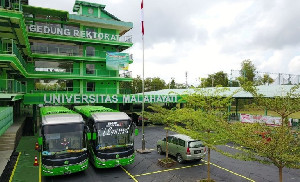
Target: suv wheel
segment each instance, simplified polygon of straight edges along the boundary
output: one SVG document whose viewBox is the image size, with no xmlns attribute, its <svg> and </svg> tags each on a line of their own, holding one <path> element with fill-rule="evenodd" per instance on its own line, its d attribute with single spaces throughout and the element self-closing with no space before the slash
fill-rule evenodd
<svg viewBox="0 0 300 182">
<path fill-rule="evenodd" d="M 157 146 L 157 150 L 158 154 L 162 155 L 163 153 L 161 146 Z"/>
<path fill-rule="evenodd" d="M 176 158 L 177 162 L 181 164 L 181 162 L 182 164 L 184 160 L 183 159 L 181 155 L 182 154 L 177 154 Z"/>
</svg>

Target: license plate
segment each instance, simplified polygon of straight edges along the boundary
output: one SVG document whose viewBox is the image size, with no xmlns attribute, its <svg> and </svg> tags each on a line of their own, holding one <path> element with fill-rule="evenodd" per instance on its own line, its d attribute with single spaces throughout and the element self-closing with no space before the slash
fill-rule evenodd
<svg viewBox="0 0 300 182">
<path fill-rule="evenodd" d="M 198 154 L 201 153 L 201 150 L 196 150 L 195 149 L 194 154 Z"/>
</svg>

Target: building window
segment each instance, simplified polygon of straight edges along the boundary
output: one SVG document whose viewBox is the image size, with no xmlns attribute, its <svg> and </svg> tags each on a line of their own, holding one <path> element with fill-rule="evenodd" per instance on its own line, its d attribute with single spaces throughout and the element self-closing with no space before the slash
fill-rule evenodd
<svg viewBox="0 0 300 182">
<path fill-rule="evenodd" d="M 62 61 L 59 62 L 49 61 L 42 59 L 36 59 L 35 62 L 35 71 L 47 72 L 51 72 L 68 73 L 72 73 L 73 69 L 73 64 L 72 62 Z"/>
<path fill-rule="evenodd" d="M 53 91 L 72 91 L 73 89 L 73 80 L 55 80 L 39 79 L 35 79 L 35 90 Z"/>
<path fill-rule="evenodd" d="M 61 44 L 47 43 L 31 42 L 31 50 L 33 53 L 46 54 L 62 55 L 67 56 L 82 56 L 79 53 L 79 46 L 77 45 L 67 45 Z"/>
<path fill-rule="evenodd" d="M 86 74 L 95 74 L 95 64 L 86 64 Z"/>
<path fill-rule="evenodd" d="M 87 91 L 89 91 L 94 92 L 95 90 L 95 82 L 87 82 Z"/>
<path fill-rule="evenodd" d="M 95 48 L 91 46 L 87 46 L 89 47 L 86 47 L 86 56 L 95 56 Z"/>
</svg>

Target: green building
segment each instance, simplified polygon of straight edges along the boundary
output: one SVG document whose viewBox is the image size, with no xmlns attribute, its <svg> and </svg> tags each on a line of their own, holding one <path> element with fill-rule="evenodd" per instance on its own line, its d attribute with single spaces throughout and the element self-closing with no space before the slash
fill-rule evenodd
<svg viewBox="0 0 300 182">
<path fill-rule="evenodd" d="M 132 81 L 131 75 L 128 69 L 128 64 L 132 63 L 132 56 L 126 53 L 119 53 L 133 46 L 132 37 L 123 35 L 133 28 L 132 22 L 124 22 L 105 10 L 105 5 L 85 2 L 76 0 L 73 8 L 74 14 L 63 11 L 45 8 L 30 6 L 27 0 L 0 0 L 0 75 L 0 99 L 1 105 L 13 105 L 17 113 L 23 105 L 31 105 L 35 107 L 38 104 L 75 104 L 104 103 L 114 108 L 118 107 L 114 94 L 131 94 L 119 88 L 120 82 L 128 82 Z M 106 62 L 109 58 L 110 63 Z"/>
<path fill-rule="evenodd" d="M 76 0 L 73 9 L 74 14 L 70 14 L 66 11 L 30 6 L 27 0 L 0 0 L 0 106 L 13 106 L 14 116 L 18 116 L 24 111 L 30 113 L 36 122 L 38 106 L 49 105 L 101 105 L 114 109 L 121 109 L 132 110 L 132 103 L 156 103 L 178 102 L 177 95 L 153 95 L 131 94 L 130 90 L 120 88 L 121 84 L 125 85 L 130 84 L 132 80 L 131 73 L 128 69 L 128 65 L 133 63 L 132 55 L 124 52 L 133 45 L 132 38 L 127 32 L 133 28 L 133 23 L 122 21 L 105 10 L 105 5 L 86 2 Z"/>
</svg>

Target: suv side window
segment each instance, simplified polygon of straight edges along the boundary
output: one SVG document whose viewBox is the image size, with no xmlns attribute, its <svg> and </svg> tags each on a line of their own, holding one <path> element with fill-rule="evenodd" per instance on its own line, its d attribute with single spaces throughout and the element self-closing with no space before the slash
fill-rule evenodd
<svg viewBox="0 0 300 182">
<path fill-rule="evenodd" d="M 172 141 L 173 144 L 178 145 L 178 138 L 174 137 Z"/>
<path fill-rule="evenodd" d="M 172 143 L 173 137 L 172 136 L 168 136 L 167 140 L 168 138 L 168 143 Z"/>
<path fill-rule="evenodd" d="M 179 139 L 178 142 L 179 145 L 183 147 L 185 147 L 185 141 L 181 139 Z"/>
</svg>

